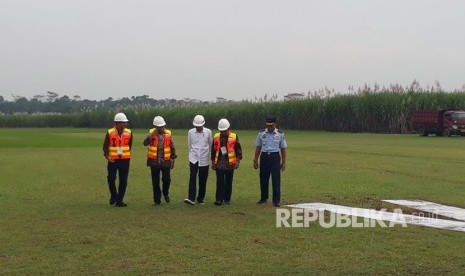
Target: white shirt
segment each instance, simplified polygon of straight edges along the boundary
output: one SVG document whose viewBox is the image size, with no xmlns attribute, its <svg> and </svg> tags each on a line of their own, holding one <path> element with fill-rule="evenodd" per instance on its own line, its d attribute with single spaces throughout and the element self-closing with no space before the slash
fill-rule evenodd
<svg viewBox="0 0 465 276">
<path fill-rule="evenodd" d="M 189 161 L 194 164 L 199 162 L 198 166 L 201 167 L 208 166 L 210 162 L 210 154 L 212 143 L 212 133 L 210 129 L 204 127 L 201 132 L 197 132 L 197 128 L 193 128 L 188 131 L 188 141 L 189 157 Z"/>
</svg>

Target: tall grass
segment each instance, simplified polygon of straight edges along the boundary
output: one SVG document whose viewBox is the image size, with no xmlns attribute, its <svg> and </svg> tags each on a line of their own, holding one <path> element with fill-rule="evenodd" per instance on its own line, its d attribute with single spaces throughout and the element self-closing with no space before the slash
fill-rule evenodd
<svg viewBox="0 0 465 276">
<path fill-rule="evenodd" d="M 262 102 L 236 102 L 218 105 L 144 109 L 112 110 L 62 115 L 0 115 L 0 127 L 106 127 L 111 125 L 114 112 L 123 111 L 129 116 L 131 126 L 135 128 L 150 128 L 154 116 L 159 115 L 164 117 L 170 128 L 191 128 L 192 118 L 197 114 L 204 114 L 208 127 L 215 128 L 219 119 L 227 118 L 234 129 L 258 129 L 263 127 L 263 120 L 266 114 L 276 114 L 279 118 L 281 127 L 286 129 L 305 130 L 320 130 L 344 132 L 401 133 L 411 132 L 411 116 L 415 110 L 434 110 L 442 108 L 453 109 L 465 109 L 465 93 L 459 92 L 446 93 L 442 92 L 408 91 L 404 92 L 392 91 L 375 91 L 367 90 L 349 94 L 282 101 Z"/>
</svg>

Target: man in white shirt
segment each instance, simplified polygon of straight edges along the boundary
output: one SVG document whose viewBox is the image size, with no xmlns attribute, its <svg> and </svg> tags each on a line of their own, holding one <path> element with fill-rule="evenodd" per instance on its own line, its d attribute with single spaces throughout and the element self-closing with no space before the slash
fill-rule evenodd
<svg viewBox="0 0 465 276">
<path fill-rule="evenodd" d="M 208 176 L 210 156 L 210 152 L 212 143 L 212 133 L 210 129 L 204 127 L 205 121 L 204 117 L 201 115 L 195 115 L 193 122 L 194 127 L 188 131 L 188 147 L 189 151 L 190 173 L 188 196 L 184 201 L 186 204 L 195 205 L 196 193 L 196 184 L 197 172 L 199 176 L 199 188 L 197 198 L 197 204 L 205 204 L 204 200 L 206 192 L 206 184 Z"/>
</svg>

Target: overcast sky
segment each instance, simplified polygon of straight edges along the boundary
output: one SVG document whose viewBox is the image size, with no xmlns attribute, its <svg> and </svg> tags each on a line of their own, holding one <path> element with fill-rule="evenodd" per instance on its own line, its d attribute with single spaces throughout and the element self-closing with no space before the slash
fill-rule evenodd
<svg viewBox="0 0 465 276">
<path fill-rule="evenodd" d="M 465 83 L 465 1 L 460 0 L 256 0 L 31 0 L 0 0 L 0 95 L 9 100 L 12 94 L 29 98 L 51 91 L 71 97 L 77 95 L 87 99 L 118 98 L 145 95 L 158 99 L 164 98 L 213 100 L 217 97 L 237 100 L 259 96 L 277 94 L 281 97 L 289 93 L 304 93 L 326 87 L 345 94 L 350 84 L 356 87 L 376 83 L 387 86 L 394 83 L 409 85 L 416 79 L 423 88 L 438 81 L 445 90 L 462 89 Z"/>
</svg>

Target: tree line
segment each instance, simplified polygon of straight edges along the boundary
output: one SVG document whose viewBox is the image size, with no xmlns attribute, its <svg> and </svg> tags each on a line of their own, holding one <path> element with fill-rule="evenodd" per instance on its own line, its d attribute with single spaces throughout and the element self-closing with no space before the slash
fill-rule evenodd
<svg viewBox="0 0 465 276">
<path fill-rule="evenodd" d="M 29 99 L 22 96 L 13 95 L 14 101 L 5 101 L 3 96 L 0 96 L 0 114 L 49 114 L 54 113 L 63 114 L 83 112 L 88 112 L 104 110 L 131 109 L 144 109 L 157 107 L 161 108 L 166 107 L 180 107 L 196 105 L 205 105 L 210 102 L 187 98 L 179 100 L 173 99 L 153 99 L 147 95 L 127 97 L 119 99 L 114 99 L 110 97 L 104 100 L 91 100 L 83 99 L 79 96 L 74 96 L 71 98 L 67 95 L 61 96 L 57 93 L 49 91 L 44 95 L 37 95 Z M 217 102 L 226 104 L 228 100 L 221 98 L 217 98 Z"/>
<path fill-rule="evenodd" d="M 180 101 L 154 100 L 144 96 L 118 100 L 93 101 L 87 109 L 82 106 L 87 104 L 87 100 L 68 99 L 69 107 L 66 112 L 54 110 L 55 114 L 28 113 L 13 114 L 6 112 L 0 116 L 0 127 L 70 127 L 103 128 L 111 126 L 113 117 L 116 112 L 125 112 L 129 119 L 131 128 L 151 128 L 154 116 L 159 115 L 163 116 L 167 122 L 169 128 L 190 128 L 192 124 L 192 118 L 197 114 L 202 114 L 206 119 L 208 128 L 216 129 L 218 120 L 225 117 L 231 122 L 232 129 L 259 129 L 263 127 L 263 120 L 268 113 L 278 115 L 280 127 L 284 129 L 305 130 L 316 130 L 348 132 L 397 133 L 407 133 L 412 130 L 411 117 L 415 110 L 465 109 L 465 91 L 458 91 L 446 92 L 434 87 L 423 89 L 415 83 L 407 87 L 395 85 L 385 88 L 376 87 L 372 88 L 367 86 L 347 94 L 333 94 L 328 90 L 322 90 L 318 93 L 310 93 L 306 96 L 278 101 L 274 96 L 268 100 L 242 101 L 238 102 L 232 101 L 203 102 L 197 101 Z M 63 97 L 59 97 L 52 101 L 41 101 L 45 103 L 60 105 Z"/>
</svg>

